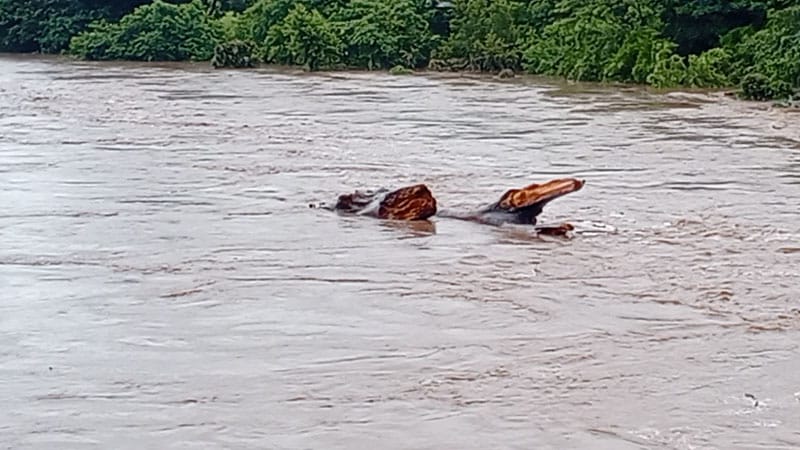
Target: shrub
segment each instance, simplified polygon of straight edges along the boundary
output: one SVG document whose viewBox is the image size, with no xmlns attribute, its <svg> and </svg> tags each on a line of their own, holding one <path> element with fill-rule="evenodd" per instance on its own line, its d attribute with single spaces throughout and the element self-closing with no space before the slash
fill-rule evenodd
<svg viewBox="0 0 800 450">
<path fill-rule="evenodd" d="M 745 99 L 762 101 L 779 98 L 787 98 L 791 96 L 793 90 L 791 85 L 785 81 L 779 80 L 772 80 L 764 74 L 758 73 L 752 73 L 745 76 L 741 83 L 741 91 L 740 96 Z"/>
<path fill-rule="evenodd" d="M 79 34 L 71 39 L 70 43 L 69 52 L 84 59 L 95 60 L 110 59 L 114 57 L 111 48 L 116 40 L 119 33 L 118 25 L 109 23 L 105 19 L 91 23 L 88 27 L 87 31 Z"/>
<path fill-rule="evenodd" d="M 71 37 L 84 30 L 93 21 L 101 19 L 115 19 L 150 0 L 118 0 L 114 2 L 107 2 L 96 0 L 0 0 L 0 51 L 23 52 L 41 51 L 47 53 L 55 53 L 67 48 Z"/>
<path fill-rule="evenodd" d="M 149 61 L 208 60 L 212 57 L 215 45 L 221 40 L 222 34 L 219 23 L 206 16 L 199 0 L 180 5 L 168 4 L 161 0 L 154 0 L 153 3 L 139 7 L 116 23 L 98 22 L 91 25 L 89 30 L 74 37 L 70 44 L 70 53 L 86 59 L 124 59 Z"/>
<path fill-rule="evenodd" d="M 686 66 L 683 58 L 674 52 L 676 45 L 673 42 L 669 45 L 665 45 L 656 53 L 655 62 L 652 73 L 647 76 L 647 82 L 655 87 L 660 88 L 673 87 L 683 84 L 686 74 Z"/>
<path fill-rule="evenodd" d="M 266 40 L 270 29 L 282 21 L 287 16 L 298 0 L 258 0 L 244 11 L 238 21 L 234 23 L 235 29 L 233 32 L 238 39 L 251 39 L 261 46 Z"/>
<path fill-rule="evenodd" d="M 201 0 L 202 5 L 207 14 L 213 17 L 218 17 L 222 15 L 226 12 L 240 12 L 246 9 L 252 2 L 251 0 Z"/>
<path fill-rule="evenodd" d="M 244 32 L 242 25 L 242 14 L 238 14 L 231 11 L 230 10 L 217 19 L 218 26 L 222 34 L 222 39 L 226 42 L 235 40 L 250 41 L 251 37 Z"/>
<path fill-rule="evenodd" d="M 661 0 L 665 7 L 662 15 L 665 25 L 665 36 L 678 44 L 676 51 L 681 55 L 699 54 L 718 45 L 721 37 L 731 30 L 745 26 L 761 27 L 765 22 L 767 11 L 764 1 L 756 0 Z"/>
<path fill-rule="evenodd" d="M 428 61 L 431 50 L 435 44 L 435 38 L 430 30 L 428 21 L 412 0 L 399 0 L 390 2 L 385 0 L 355 0 L 348 7 L 340 9 L 333 19 L 340 23 L 340 32 L 345 50 L 345 61 L 348 65 L 369 68 L 387 68 L 399 65 L 410 67 L 420 67 Z"/>
<path fill-rule="evenodd" d="M 769 78 L 762 74 L 758 73 L 751 73 L 744 77 L 741 84 L 741 96 L 746 99 L 755 100 L 766 100 L 772 98 Z"/>
<path fill-rule="evenodd" d="M 311 10 L 305 7 L 302 3 L 298 3 L 281 22 L 269 29 L 265 45 L 263 49 L 265 61 L 283 64 L 302 65 L 308 70 L 316 70 L 333 66 L 339 63 L 342 52 L 342 44 L 331 23 L 316 10 Z"/>
<path fill-rule="evenodd" d="M 794 90 L 793 86 L 789 83 L 785 81 L 781 80 L 771 80 L 770 88 L 771 90 L 772 98 L 777 99 L 787 99 L 792 98 L 794 94 Z"/>
<path fill-rule="evenodd" d="M 699 55 L 689 55 L 686 76 L 684 83 L 693 87 L 708 88 L 724 86 L 730 85 L 730 80 L 728 76 L 730 69 L 730 56 L 724 49 L 716 48 L 707 51 Z"/>
<path fill-rule="evenodd" d="M 733 39 L 729 39 L 730 51 L 738 60 L 735 66 L 734 77 L 738 78 L 748 73 L 755 72 L 762 74 L 771 80 L 782 81 L 794 87 L 800 86 L 800 5 L 783 10 L 771 12 L 767 25 L 764 29 L 741 36 L 738 43 Z"/>
<path fill-rule="evenodd" d="M 670 55 L 676 46 L 672 43 L 659 37 L 657 32 L 653 29 L 648 27 L 643 27 L 632 31 L 625 39 L 620 47 L 606 64 L 603 71 L 603 79 L 616 80 L 639 83 L 646 83 L 658 64 L 659 58 L 663 59 L 666 55 Z"/>
<path fill-rule="evenodd" d="M 523 4 L 512 0 L 455 0 L 454 5 L 454 15 L 450 26 L 451 34 L 436 58 L 465 58 L 471 70 L 497 71 L 506 68 L 517 68 L 521 66 L 522 45 L 527 36 L 520 25 L 526 11 Z"/>
<path fill-rule="evenodd" d="M 246 68 L 253 67 L 255 63 L 254 51 L 255 47 L 252 42 L 237 40 L 233 40 L 217 45 L 214 50 L 214 54 L 211 61 L 212 66 L 216 68 L 221 68 L 225 67 L 234 68 Z"/>
<path fill-rule="evenodd" d="M 571 0 L 561 0 L 556 11 L 562 17 L 544 28 L 540 36 L 532 39 L 524 55 L 524 67 L 530 72 L 562 76 L 576 80 L 612 80 L 644 82 L 655 66 L 657 56 L 669 42 L 660 37 L 660 30 L 663 26 L 658 17 L 657 5 L 648 1 L 614 0 L 594 0 L 586 2 Z"/>
</svg>

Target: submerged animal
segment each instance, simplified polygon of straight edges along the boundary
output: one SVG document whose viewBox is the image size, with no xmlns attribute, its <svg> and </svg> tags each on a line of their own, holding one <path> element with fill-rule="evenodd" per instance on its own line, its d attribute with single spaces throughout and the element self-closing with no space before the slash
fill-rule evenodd
<svg viewBox="0 0 800 450">
<path fill-rule="evenodd" d="M 511 224 L 536 225 L 538 216 L 550 201 L 581 189 L 585 182 L 574 178 L 562 178 L 548 181 L 542 184 L 532 184 L 520 189 L 510 189 L 503 194 L 499 200 L 474 211 L 462 213 L 439 211 L 436 200 L 428 187 L 422 183 L 394 190 L 382 189 L 375 191 L 361 191 L 340 195 L 335 205 L 330 209 L 347 214 L 365 215 L 389 220 L 424 220 L 436 215 L 494 225 Z M 543 234 L 564 235 L 573 229 L 572 225 L 567 223 L 555 226 L 536 226 L 536 231 Z"/>
<path fill-rule="evenodd" d="M 391 191 L 384 189 L 373 191 L 357 191 L 353 193 L 340 195 L 333 209 L 340 212 L 371 216 L 383 219 L 402 220 L 424 220 L 437 213 L 437 203 L 431 192 L 425 184 L 418 184 Z"/>
</svg>

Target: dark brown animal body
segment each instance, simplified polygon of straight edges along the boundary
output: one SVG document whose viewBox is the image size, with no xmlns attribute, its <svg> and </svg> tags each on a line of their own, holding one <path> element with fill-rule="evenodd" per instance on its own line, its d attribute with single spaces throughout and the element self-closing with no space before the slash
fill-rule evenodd
<svg viewBox="0 0 800 450">
<path fill-rule="evenodd" d="M 332 209 L 344 213 L 366 215 L 383 219 L 400 220 L 425 220 L 437 214 L 441 216 L 495 225 L 499 225 L 507 223 L 533 225 L 537 225 L 537 217 L 549 202 L 564 195 L 581 190 L 585 181 L 572 178 L 553 179 L 541 184 L 532 184 L 520 189 L 512 189 L 505 192 L 498 201 L 472 212 L 462 213 L 440 212 L 437 208 L 437 202 L 427 185 L 421 184 L 405 187 L 392 191 L 384 189 L 376 191 L 356 192 L 339 196 L 337 203 Z M 573 229 L 572 225 L 566 223 L 558 226 L 536 227 L 537 231 L 543 234 L 564 235 Z"/>
<path fill-rule="evenodd" d="M 419 184 L 401 188 L 391 192 L 384 189 L 372 192 L 363 192 L 357 191 L 353 193 L 340 195 L 334 209 L 341 212 L 374 216 L 382 219 L 401 220 L 424 220 L 437 213 L 437 203 L 431 192 L 425 184 Z"/>
</svg>

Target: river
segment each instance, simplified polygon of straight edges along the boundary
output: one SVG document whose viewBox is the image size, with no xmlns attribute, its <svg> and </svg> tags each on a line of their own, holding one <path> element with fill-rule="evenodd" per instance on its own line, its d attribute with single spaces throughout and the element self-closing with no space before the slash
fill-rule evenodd
<svg viewBox="0 0 800 450">
<path fill-rule="evenodd" d="M 288 70 L 215 71 L 204 64 L 96 63 L 0 55 L 0 449 L 165 448 L 353 449 L 358 448 L 497 449 L 790 449 L 800 444 L 800 114 L 706 92 L 653 92 L 642 88 L 437 74 L 396 77 L 378 73 L 305 73 Z M 548 204 L 539 221 L 575 225 L 572 238 L 538 237 L 522 226 L 495 227 L 443 218 L 419 226 L 343 216 L 307 206 L 353 190 L 427 183 L 443 208 L 465 210 L 497 199 L 507 189 L 568 175 L 586 180 L 584 189 Z"/>
</svg>

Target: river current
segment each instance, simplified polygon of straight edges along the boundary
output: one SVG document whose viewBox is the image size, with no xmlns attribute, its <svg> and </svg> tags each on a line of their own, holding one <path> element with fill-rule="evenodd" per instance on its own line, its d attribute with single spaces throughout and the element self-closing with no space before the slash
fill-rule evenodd
<svg viewBox="0 0 800 450">
<path fill-rule="evenodd" d="M 800 114 L 706 92 L 656 92 L 634 87 L 436 74 L 393 77 L 382 73 L 305 73 L 288 70 L 216 71 L 203 64 L 87 63 L 58 58 L 0 56 L 0 448 L 14 449 L 101 449 L 184 448 L 336 449 L 377 448 L 452 449 L 796 449 L 800 441 Z M 307 206 L 349 191 L 427 183 L 443 208 L 462 211 L 496 200 L 505 190 L 562 176 L 586 179 L 584 189 L 549 203 L 539 221 L 575 225 L 572 238 L 540 237 L 520 226 L 496 227 L 444 218 L 416 225 L 345 216 Z"/>
</svg>

